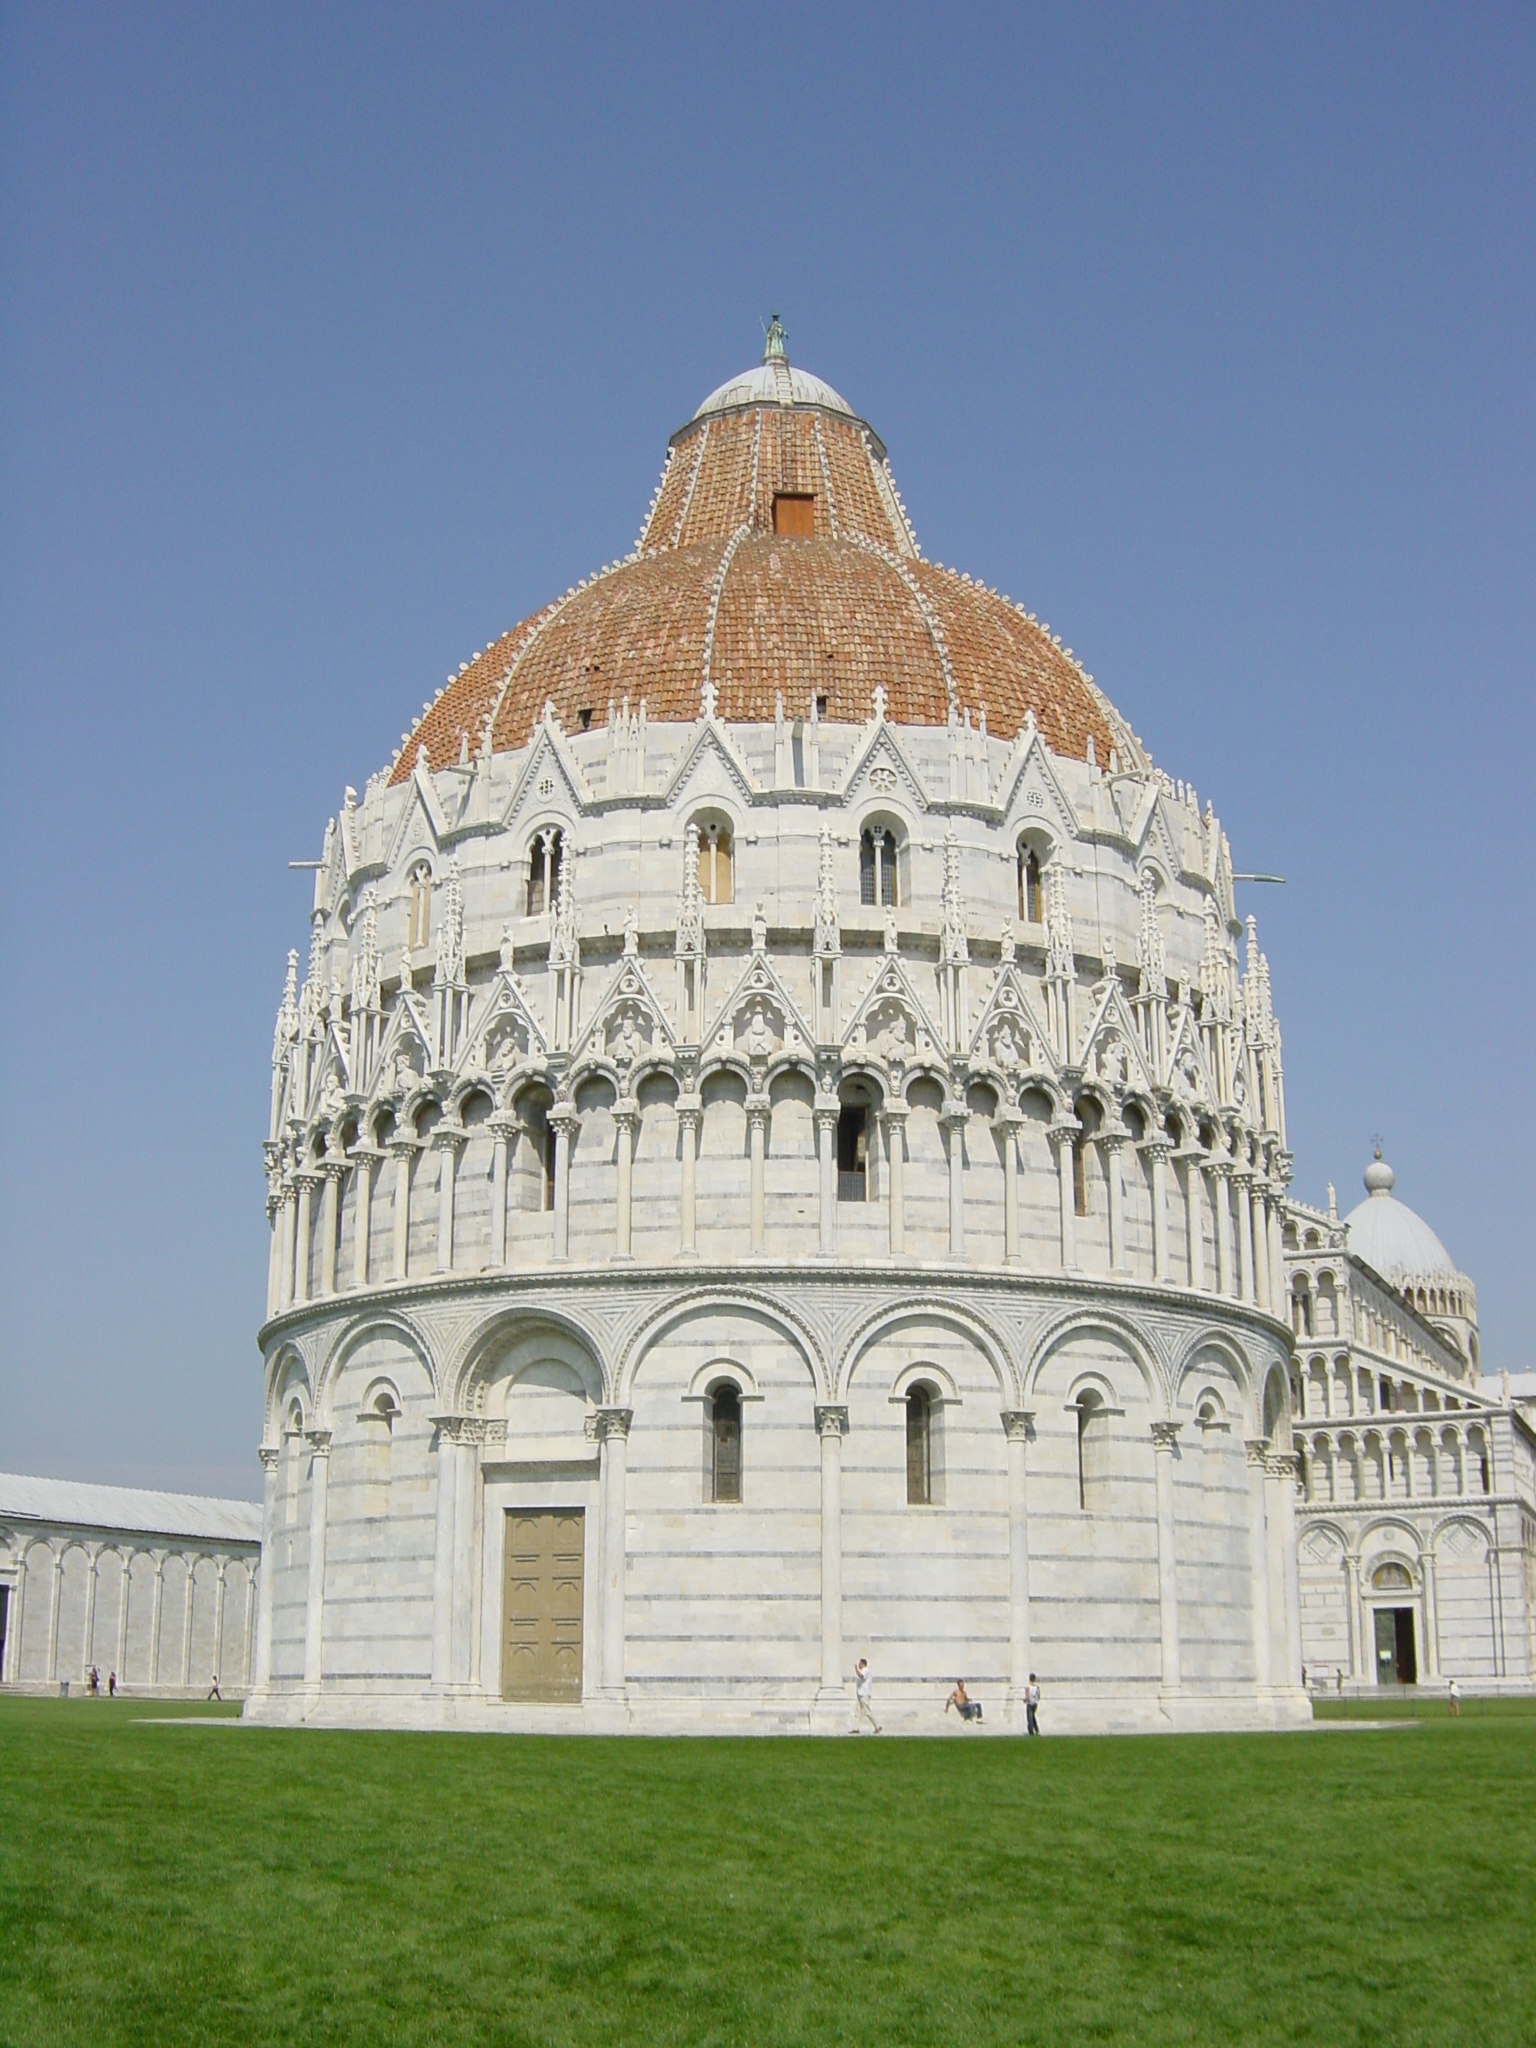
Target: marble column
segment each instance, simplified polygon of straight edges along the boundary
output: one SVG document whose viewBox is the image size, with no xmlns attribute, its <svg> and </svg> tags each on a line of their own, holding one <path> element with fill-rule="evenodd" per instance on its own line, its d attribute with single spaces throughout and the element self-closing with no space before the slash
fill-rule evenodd
<svg viewBox="0 0 1536 2048">
<path fill-rule="evenodd" d="M 1203 1226 L 1204 1217 L 1203 1174 L 1198 1152 L 1192 1152 L 1186 1156 L 1186 1231 L 1188 1250 L 1188 1281 L 1192 1291 L 1203 1292 L 1206 1286 Z"/>
<path fill-rule="evenodd" d="M 262 1446 L 258 1453 L 263 1470 L 263 1509 L 261 1567 L 259 1577 L 259 1601 L 256 1626 L 255 1689 L 260 1693 L 270 1684 L 272 1635 L 272 1586 L 276 1563 L 276 1502 L 280 1446 Z"/>
<path fill-rule="evenodd" d="M 266 1313 L 269 1318 L 277 1312 L 282 1300 L 282 1286 L 281 1263 L 283 1234 L 282 1227 L 282 1203 L 281 1194 L 269 1195 L 267 1207 L 269 1230 L 269 1256 L 266 1298 Z"/>
<path fill-rule="evenodd" d="M 152 1595 L 148 1674 L 148 1681 L 151 1687 L 159 1683 L 159 1661 L 163 1608 L 165 1552 L 155 1551 L 154 1555 L 154 1575 Z M 54 1674 L 50 1668 L 50 1678 Z"/>
<path fill-rule="evenodd" d="M 1424 1658 L 1425 1676 L 1427 1680 L 1437 1680 L 1440 1674 L 1438 1634 L 1438 1608 L 1434 1558 L 1432 1549 L 1425 1549 L 1421 1557 L 1424 1593 Z"/>
<path fill-rule="evenodd" d="M 1181 1685 L 1173 1462 L 1180 1424 L 1169 1421 L 1158 1421 L 1150 1425 L 1154 1448 L 1158 1533 L 1158 1557 L 1162 1691 L 1175 1692 Z"/>
<path fill-rule="evenodd" d="M 1106 1184 L 1110 1251 L 1110 1271 L 1123 1276 L 1128 1273 L 1124 1220 L 1124 1187 L 1120 1153 L 1125 1134 L 1117 1130 L 1103 1130 L 1096 1140 L 1103 1164 Z"/>
<path fill-rule="evenodd" d="M 304 1660 L 304 1682 L 307 1689 L 318 1690 L 322 1680 L 322 1652 L 327 1523 L 328 1472 L 332 1433 L 327 1429 L 311 1429 L 305 1433 L 311 1448 L 311 1504 Z"/>
<path fill-rule="evenodd" d="M 836 1246 L 836 1142 L 840 1105 L 837 1098 L 817 1094 L 814 1110 L 818 1146 L 820 1199 L 819 1208 L 819 1254 L 824 1257 L 834 1256 Z"/>
<path fill-rule="evenodd" d="M 507 1264 L 508 1168 L 510 1151 L 517 1129 L 516 1118 L 505 1113 L 497 1113 L 490 1120 L 493 1144 L 491 1207 L 491 1237 L 489 1263 L 493 1268 L 502 1268 Z"/>
<path fill-rule="evenodd" d="M 306 1169 L 297 1175 L 298 1196 L 295 1229 L 294 1304 L 302 1306 L 309 1300 L 310 1288 L 312 1191 L 318 1176 Z"/>
<path fill-rule="evenodd" d="M 677 1112 L 680 1138 L 681 1170 L 680 1210 L 680 1252 L 687 1257 L 696 1254 L 696 1165 L 702 1105 L 698 1096 L 679 1097 Z"/>
<path fill-rule="evenodd" d="M 1270 1574 L 1266 1506 L 1266 1466 L 1267 1442 L 1262 1439 L 1245 1440 L 1248 1476 L 1250 1593 L 1256 1682 L 1261 1691 L 1272 1685 L 1272 1640 L 1270 1614 Z"/>
<path fill-rule="evenodd" d="M 214 1672 L 218 1672 L 223 1659 L 223 1639 L 226 1590 L 226 1559 L 220 1558 L 217 1563 L 213 1648 Z"/>
<path fill-rule="evenodd" d="M 635 1136 L 639 1118 L 639 1107 L 632 1097 L 623 1097 L 616 1104 L 614 1115 L 616 1130 L 616 1198 L 615 1257 L 628 1260 L 632 1252 L 632 1194 Z"/>
<path fill-rule="evenodd" d="M 1166 1281 L 1171 1277 L 1169 1272 L 1167 1215 L 1167 1161 L 1170 1148 L 1166 1139 L 1154 1138 L 1146 1145 L 1151 1161 L 1151 1188 L 1153 1255 L 1153 1276 L 1155 1281 Z"/>
<path fill-rule="evenodd" d="M 962 1259 L 964 1255 L 964 1132 L 969 1119 L 969 1110 L 954 1105 L 940 1119 L 948 1135 L 949 1214 L 949 1254 L 952 1259 Z"/>
<path fill-rule="evenodd" d="M 119 1578 L 119 1595 L 113 1667 L 117 1673 L 120 1685 L 125 1681 L 125 1675 L 131 1577 L 131 1556 L 125 1552 L 122 1556 L 122 1566 Z"/>
<path fill-rule="evenodd" d="M 1360 1592 L 1360 1561 L 1357 1554 L 1346 1552 L 1344 1559 L 1346 1590 L 1346 1609 L 1351 1679 L 1359 1681 L 1365 1675 L 1366 1661 L 1363 1646 L 1363 1619 Z"/>
<path fill-rule="evenodd" d="M 437 1470 L 435 1509 L 431 1683 L 434 1690 L 447 1689 L 453 1678 L 453 1608 L 457 1530 L 458 1479 L 457 1453 L 460 1430 L 465 1418 L 454 1413 L 433 1416 Z"/>
<path fill-rule="evenodd" d="M 1271 1621 L 1276 1663 L 1275 1683 L 1292 1688 L 1300 1686 L 1301 1648 L 1298 1571 L 1294 1498 L 1297 1461 L 1293 1453 L 1271 1451 L 1266 1460 L 1271 1562 Z"/>
<path fill-rule="evenodd" d="M 1252 1176 L 1246 1168 L 1240 1168 L 1232 1175 L 1237 1191 L 1237 1235 L 1239 1286 L 1239 1298 L 1247 1304 L 1255 1301 L 1251 1188 Z"/>
<path fill-rule="evenodd" d="M 194 1570 L 196 1559 L 190 1555 L 184 1558 L 185 1570 L 181 1685 L 184 1690 L 190 1687 L 195 1580 Z"/>
<path fill-rule="evenodd" d="M 92 1662 L 93 1641 L 98 1582 L 99 1550 L 89 1553 L 87 1569 L 86 1601 L 83 1633 L 81 1671 L 83 1677 Z"/>
<path fill-rule="evenodd" d="M 841 1503 L 842 1440 L 848 1426 L 848 1409 L 843 1405 L 818 1404 L 814 1410 L 821 1452 L 821 1699 L 845 1696 L 843 1669 Z"/>
<path fill-rule="evenodd" d="M 601 1555 L 601 1686 L 611 1698 L 622 1698 L 625 1690 L 626 1627 L 625 1610 L 627 1488 L 627 1440 L 633 1412 L 630 1408 L 608 1407 L 597 1410 L 596 1425 L 600 1449 Z"/>
<path fill-rule="evenodd" d="M 553 1200 L 553 1258 L 564 1262 L 569 1256 L 569 1190 L 571 1154 L 579 1122 L 578 1115 L 572 1106 L 557 1104 L 549 1113 L 549 1122 L 556 1132 L 555 1165 Z"/>
<path fill-rule="evenodd" d="M 1271 1310 L 1268 1233 L 1268 1197 L 1262 1186 L 1256 1183 L 1251 1192 L 1251 1219 L 1253 1242 L 1254 1297 L 1260 1309 L 1266 1312 Z"/>
<path fill-rule="evenodd" d="M 396 1164 L 392 1194 L 392 1279 L 402 1280 L 407 1277 L 408 1265 L 410 1205 L 413 1162 L 418 1148 L 415 1140 L 408 1137 L 396 1137 L 390 1141 L 389 1151 Z"/>
<path fill-rule="evenodd" d="M 1075 1241 L 1075 1208 L 1072 1171 L 1072 1154 L 1079 1127 L 1074 1121 L 1048 1125 L 1046 1135 L 1055 1152 L 1058 1182 L 1060 1227 L 1060 1261 L 1063 1271 L 1076 1270 Z"/>
<path fill-rule="evenodd" d="M 1009 1515 L 1010 1655 L 1007 1719 L 1012 1723 L 1021 1719 L 1030 1667 L 1031 1649 L 1028 1512 L 1026 1458 L 1033 1421 L 1033 1410 L 1004 1410 L 1001 1417 L 1006 1437 Z"/>
<path fill-rule="evenodd" d="M 371 1235 L 371 1207 L 374 1175 L 378 1154 L 370 1148 L 359 1144 L 353 1152 L 354 1191 L 353 1288 L 359 1291 L 367 1286 Z"/>
<path fill-rule="evenodd" d="M 281 1245 L 279 1269 L 279 1309 L 286 1309 L 294 1303 L 296 1244 L 296 1191 L 290 1181 L 285 1187 L 281 1204 Z"/>
<path fill-rule="evenodd" d="M 904 1185 L 906 1104 L 890 1104 L 884 1109 L 882 1118 L 885 1137 L 889 1189 L 889 1251 L 893 1258 L 903 1257 L 905 1252 L 905 1206 Z"/>
<path fill-rule="evenodd" d="M 1271 1271 L 1271 1301 L 1274 1312 L 1283 1318 L 1286 1292 L 1281 1209 L 1284 1187 L 1283 1180 L 1276 1188 L 1274 1197 L 1269 1206 L 1269 1248 Z"/>
<path fill-rule="evenodd" d="M 765 1251 L 765 1155 L 769 1108 L 768 1096 L 753 1092 L 746 1097 L 746 1110 L 749 1132 L 750 1171 L 750 1250 L 759 1255 Z"/>
<path fill-rule="evenodd" d="M 1016 1112 L 1006 1112 L 999 1120 L 1002 1137 L 1004 1176 L 1004 1260 L 1007 1265 L 1016 1266 L 1021 1263 L 1019 1221 L 1019 1148 L 1024 1119 Z"/>
<path fill-rule="evenodd" d="M 1234 1298 L 1232 1246 L 1232 1215 L 1230 1193 L 1230 1162 L 1223 1159 L 1212 1161 L 1210 1169 L 1212 1203 L 1215 1216 L 1218 1277 L 1218 1293 L 1225 1298 Z"/>
<path fill-rule="evenodd" d="M 452 1271 L 454 1244 L 454 1216 L 457 1161 L 467 1134 L 456 1125 L 443 1125 L 433 1133 L 433 1144 L 439 1155 L 439 1199 L 435 1269 L 439 1272 Z"/>
<path fill-rule="evenodd" d="M 346 1171 L 345 1160 L 328 1158 L 324 1164 L 320 1222 L 320 1295 L 328 1298 L 336 1292 L 336 1262 L 341 1181 Z"/>
</svg>

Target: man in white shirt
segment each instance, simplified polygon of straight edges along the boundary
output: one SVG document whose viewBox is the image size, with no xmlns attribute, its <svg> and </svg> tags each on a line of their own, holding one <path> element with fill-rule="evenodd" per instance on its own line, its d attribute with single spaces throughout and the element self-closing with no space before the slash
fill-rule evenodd
<svg viewBox="0 0 1536 2048">
<path fill-rule="evenodd" d="M 1040 1697 L 1040 1688 L 1035 1674 L 1031 1671 L 1025 1691 L 1026 1717 L 1026 1734 L 1035 1736 L 1039 1735 L 1037 1713 Z"/>
<path fill-rule="evenodd" d="M 862 1657 L 857 1662 L 854 1669 L 855 1689 L 855 1706 L 854 1729 L 858 1732 L 861 1722 L 866 1720 L 875 1734 L 882 1733 L 881 1728 L 874 1715 L 872 1705 L 872 1676 L 867 1659 Z"/>
</svg>

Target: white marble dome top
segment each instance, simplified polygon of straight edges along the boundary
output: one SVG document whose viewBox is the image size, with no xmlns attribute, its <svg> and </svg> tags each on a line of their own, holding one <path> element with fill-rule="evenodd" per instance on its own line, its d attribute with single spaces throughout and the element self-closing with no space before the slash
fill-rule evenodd
<svg viewBox="0 0 1536 2048">
<path fill-rule="evenodd" d="M 1392 1195 L 1396 1175 L 1378 1153 L 1363 1175 L 1368 1197 L 1345 1218 L 1351 1250 L 1383 1277 L 1394 1282 L 1410 1276 L 1417 1279 L 1462 1278 L 1456 1264 L 1432 1228 L 1415 1212 Z"/>
<path fill-rule="evenodd" d="M 716 387 L 692 415 L 695 420 L 715 414 L 751 406 L 786 402 L 798 406 L 817 406 L 854 418 L 853 411 L 841 395 L 823 380 L 798 367 L 766 361 Z"/>
</svg>

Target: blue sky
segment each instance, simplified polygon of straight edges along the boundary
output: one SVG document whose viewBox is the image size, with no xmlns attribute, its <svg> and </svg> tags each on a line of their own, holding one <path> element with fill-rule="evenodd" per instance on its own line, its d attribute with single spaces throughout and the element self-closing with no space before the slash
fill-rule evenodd
<svg viewBox="0 0 1536 2048">
<path fill-rule="evenodd" d="M 1522 1292 L 1533 1235 L 1531 760 L 1536 541 L 1536 16 L 1528 9 L 930 11 L 87 9 L 53 6 L 0 13 L 0 798 L 13 1078 L 0 1198 L 0 1463 L 13 1469 L 256 1494 L 269 1044 L 287 948 L 305 945 L 307 878 L 289 872 L 451 669 L 522 615 L 631 544 L 672 432 L 712 386 L 756 358 L 769 311 L 785 316 L 792 358 L 830 380 L 882 433 L 926 553 L 983 577 L 1053 622 L 1168 768 L 1214 799 L 1240 867 L 1280 871 L 1287 887 L 1246 892 L 1272 963 L 1299 1194 L 1352 1204 L 1376 1133 L 1414 1204 L 1477 1280 L 1487 1364 L 1536 1365 Z"/>
</svg>

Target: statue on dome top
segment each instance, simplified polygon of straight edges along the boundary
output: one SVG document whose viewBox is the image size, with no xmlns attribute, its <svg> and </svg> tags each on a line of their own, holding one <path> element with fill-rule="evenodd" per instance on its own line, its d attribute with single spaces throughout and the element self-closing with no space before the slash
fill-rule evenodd
<svg viewBox="0 0 1536 2048">
<path fill-rule="evenodd" d="M 766 363 L 775 358 L 787 359 L 787 332 L 782 323 L 778 314 L 773 312 L 765 332 L 765 347 L 762 360 Z"/>
</svg>

